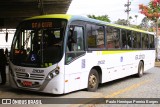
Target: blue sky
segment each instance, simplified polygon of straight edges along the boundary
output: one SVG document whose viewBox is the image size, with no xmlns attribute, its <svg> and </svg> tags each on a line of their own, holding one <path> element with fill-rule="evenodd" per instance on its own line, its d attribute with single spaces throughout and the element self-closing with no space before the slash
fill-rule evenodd
<svg viewBox="0 0 160 107">
<path fill-rule="evenodd" d="M 125 19 L 127 18 L 127 14 L 124 12 L 126 9 L 126 7 L 124 7 L 124 4 L 126 4 L 128 0 L 72 0 L 72 2 L 67 13 L 70 14 L 77 15 L 81 15 L 85 16 L 90 14 L 91 15 L 108 15 L 111 21 L 113 22 L 119 19 Z M 138 15 L 137 22 L 137 24 L 139 24 L 144 16 L 145 15 L 140 14 L 139 11 L 139 4 L 143 4 L 147 5 L 148 4 L 150 0 L 130 0 L 131 4 L 130 9 L 131 7 L 130 16 L 134 17 L 133 18 L 131 21 L 133 24 L 136 24 L 136 18 L 133 16 Z"/>
</svg>

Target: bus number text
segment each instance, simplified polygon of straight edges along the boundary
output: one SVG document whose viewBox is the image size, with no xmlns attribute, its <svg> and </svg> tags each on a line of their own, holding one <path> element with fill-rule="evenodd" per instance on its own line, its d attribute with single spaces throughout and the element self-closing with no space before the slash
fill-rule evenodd
<svg viewBox="0 0 160 107">
<path fill-rule="evenodd" d="M 139 54 L 141 55 L 136 55 L 135 58 L 135 60 L 145 59 L 145 55 L 143 54 Z"/>
</svg>

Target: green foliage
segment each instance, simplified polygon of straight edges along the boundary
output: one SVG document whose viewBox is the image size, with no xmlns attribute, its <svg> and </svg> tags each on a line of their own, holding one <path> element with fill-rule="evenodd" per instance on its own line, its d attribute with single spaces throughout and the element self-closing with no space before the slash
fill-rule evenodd
<svg viewBox="0 0 160 107">
<path fill-rule="evenodd" d="M 127 24 L 127 20 L 123 19 L 119 19 L 114 23 L 120 25 L 129 26 Z M 130 27 L 142 30 L 146 30 L 146 28 L 142 27 L 141 23 L 140 25 L 136 25 L 130 24 Z M 144 20 L 143 18 L 143 23 L 146 22 L 145 18 Z M 148 29 L 151 30 L 153 29 Z"/>
<path fill-rule="evenodd" d="M 151 0 L 148 5 L 149 6 L 146 6 L 142 4 L 139 5 L 140 13 L 145 15 L 146 17 L 152 21 L 155 21 L 156 22 L 158 18 L 159 20 L 160 14 L 160 0 Z"/>
<path fill-rule="evenodd" d="M 138 29 L 141 29 L 141 26 L 139 25 L 130 25 L 130 27 Z"/>
<path fill-rule="evenodd" d="M 108 16 L 108 15 L 97 16 L 93 15 L 86 15 L 90 18 L 91 18 L 103 21 L 107 22 L 111 22 Z"/>
<path fill-rule="evenodd" d="M 129 16 L 129 19 L 133 19 L 132 16 Z"/>
<path fill-rule="evenodd" d="M 123 19 L 118 19 L 115 23 L 115 24 L 122 25 L 126 25 L 127 27 L 127 20 Z"/>
</svg>

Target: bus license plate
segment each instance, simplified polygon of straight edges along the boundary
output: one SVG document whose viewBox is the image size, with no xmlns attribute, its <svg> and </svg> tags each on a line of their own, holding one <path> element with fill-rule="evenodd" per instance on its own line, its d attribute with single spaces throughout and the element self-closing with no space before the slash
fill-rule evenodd
<svg viewBox="0 0 160 107">
<path fill-rule="evenodd" d="M 28 87 L 32 86 L 32 82 L 28 81 L 24 81 L 22 82 L 23 86 Z"/>
</svg>

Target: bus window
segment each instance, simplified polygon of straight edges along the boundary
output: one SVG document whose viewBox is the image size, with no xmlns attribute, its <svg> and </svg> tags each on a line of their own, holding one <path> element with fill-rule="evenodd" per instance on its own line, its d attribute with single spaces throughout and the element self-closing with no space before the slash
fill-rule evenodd
<svg viewBox="0 0 160 107">
<path fill-rule="evenodd" d="M 127 42 L 128 48 L 127 49 L 133 48 L 132 47 L 132 32 L 131 31 L 127 31 Z"/>
<path fill-rule="evenodd" d="M 84 50 L 83 41 L 83 28 L 81 27 L 75 27 L 74 32 L 77 34 L 75 34 L 77 38 L 74 39 L 78 39 L 75 41 L 77 42 L 73 44 L 73 49 L 71 50 L 78 51 L 83 51 Z"/>
<path fill-rule="evenodd" d="M 97 38 L 97 48 L 104 48 L 104 27 L 100 26 L 96 26 L 97 28 L 98 33 Z"/>
<path fill-rule="evenodd" d="M 121 30 L 121 34 L 122 42 L 122 48 L 124 49 L 128 49 L 129 47 L 127 43 L 127 38 L 126 37 L 127 33 L 126 30 Z"/>
<path fill-rule="evenodd" d="M 131 43 L 132 38 L 131 31 L 123 30 L 122 28 L 121 32 L 122 42 L 122 48 L 124 49 L 128 49 L 132 48 L 132 41 Z"/>
<path fill-rule="evenodd" d="M 87 29 L 88 43 L 87 41 L 88 45 L 88 48 L 104 48 L 104 27 L 102 26 L 90 24 L 87 24 Z"/>
<path fill-rule="evenodd" d="M 149 35 L 149 39 L 150 43 L 149 41 L 150 48 L 154 48 L 155 47 L 154 44 L 154 35 Z"/>
<path fill-rule="evenodd" d="M 141 33 L 138 33 L 136 34 L 137 38 L 137 48 L 141 48 Z"/>
<path fill-rule="evenodd" d="M 106 31 L 107 29 L 107 48 L 109 49 L 120 48 L 120 30 L 116 29 L 117 28 L 107 27 Z"/>
<path fill-rule="evenodd" d="M 137 48 L 137 33 L 133 31 L 132 34 L 132 36 L 133 48 Z"/>
<path fill-rule="evenodd" d="M 83 54 L 84 52 L 84 42 L 83 44 L 84 38 L 83 40 L 84 32 L 83 27 L 75 26 L 73 27 L 71 27 L 68 33 L 68 36 L 66 50 L 66 63 L 68 63 L 74 59 L 75 58 Z"/>
<path fill-rule="evenodd" d="M 88 47 L 89 48 L 96 48 L 96 35 L 95 35 L 91 32 L 94 32 L 92 30 L 93 28 L 91 24 L 87 24 L 87 35 L 88 39 L 87 37 L 88 41 L 87 39 Z"/>
<path fill-rule="evenodd" d="M 148 34 L 142 34 L 142 48 L 145 49 L 149 48 L 149 43 L 148 40 L 149 42 L 148 35 Z"/>
<path fill-rule="evenodd" d="M 107 41 L 107 47 L 108 49 L 113 48 L 114 48 L 114 43 L 112 39 L 112 29 L 114 28 L 110 27 L 107 27 L 106 31 L 107 33 L 107 39 L 106 37 Z"/>
</svg>

